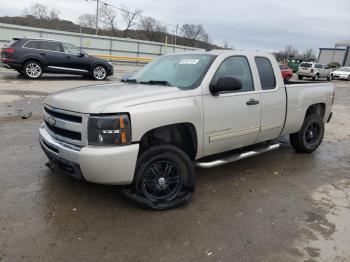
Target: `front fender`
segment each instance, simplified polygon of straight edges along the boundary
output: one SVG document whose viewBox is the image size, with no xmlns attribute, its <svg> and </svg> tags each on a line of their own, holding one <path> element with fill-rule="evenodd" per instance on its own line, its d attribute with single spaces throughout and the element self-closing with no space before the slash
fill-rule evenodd
<svg viewBox="0 0 350 262">
<path fill-rule="evenodd" d="M 181 123 L 190 123 L 194 125 L 197 137 L 197 154 L 196 158 L 202 157 L 203 147 L 203 126 L 202 103 L 202 96 L 196 96 L 194 97 L 190 97 L 175 99 L 158 101 L 129 107 L 129 111 L 131 119 L 132 131 L 132 141 L 137 142 L 141 140 L 142 136 L 151 130 L 159 127 Z"/>
</svg>

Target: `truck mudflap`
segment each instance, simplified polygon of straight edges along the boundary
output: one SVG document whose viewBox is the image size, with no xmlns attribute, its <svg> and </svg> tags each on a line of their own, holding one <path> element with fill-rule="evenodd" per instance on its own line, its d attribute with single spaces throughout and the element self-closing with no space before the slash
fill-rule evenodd
<svg viewBox="0 0 350 262">
<path fill-rule="evenodd" d="M 178 195 L 175 199 L 170 202 L 156 201 L 154 202 L 147 199 L 142 195 L 136 192 L 130 187 L 123 189 L 123 192 L 126 198 L 130 200 L 140 207 L 148 209 L 161 210 L 171 209 L 177 207 L 186 203 L 190 201 L 192 197 L 192 193 L 190 192 L 183 192 Z"/>
</svg>

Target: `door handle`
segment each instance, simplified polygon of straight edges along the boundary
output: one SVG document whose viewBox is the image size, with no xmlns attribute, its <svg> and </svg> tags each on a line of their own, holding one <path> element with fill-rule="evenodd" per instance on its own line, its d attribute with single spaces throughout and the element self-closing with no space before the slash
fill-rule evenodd
<svg viewBox="0 0 350 262">
<path fill-rule="evenodd" d="M 251 99 L 245 103 L 248 105 L 254 105 L 259 104 L 259 101 L 254 99 Z"/>
<path fill-rule="evenodd" d="M 68 55 L 67 58 L 71 59 L 71 56 Z"/>
<path fill-rule="evenodd" d="M 44 53 L 40 53 L 40 55 L 45 56 L 47 55 Z"/>
</svg>

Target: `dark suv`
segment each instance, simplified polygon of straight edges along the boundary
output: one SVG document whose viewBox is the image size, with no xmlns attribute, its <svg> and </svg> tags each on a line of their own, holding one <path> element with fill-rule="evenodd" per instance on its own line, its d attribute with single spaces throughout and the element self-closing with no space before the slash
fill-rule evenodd
<svg viewBox="0 0 350 262">
<path fill-rule="evenodd" d="M 13 69 L 31 79 L 37 79 L 41 77 L 43 73 L 57 73 L 87 75 L 91 76 L 94 80 L 103 80 L 108 76 L 113 75 L 113 65 L 106 60 L 91 56 L 82 51 L 81 49 L 69 43 L 61 41 L 43 39 L 21 38 L 14 38 L 7 47 L 2 50 L 1 55 L 1 61 L 6 68 Z"/>
</svg>

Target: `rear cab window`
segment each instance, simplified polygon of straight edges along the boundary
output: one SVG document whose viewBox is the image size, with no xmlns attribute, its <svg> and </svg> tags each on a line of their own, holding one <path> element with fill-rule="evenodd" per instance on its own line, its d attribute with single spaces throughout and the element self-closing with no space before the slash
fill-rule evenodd
<svg viewBox="0 0 350 262">
<path fill-rule="evenodd" d="M 272 65 L 269 59 L 265 57 L 254 57 L 255 61 L 258 71 L 262 90 L 271 90 L 276 88 L 276 80 Z"/>
</svg>

